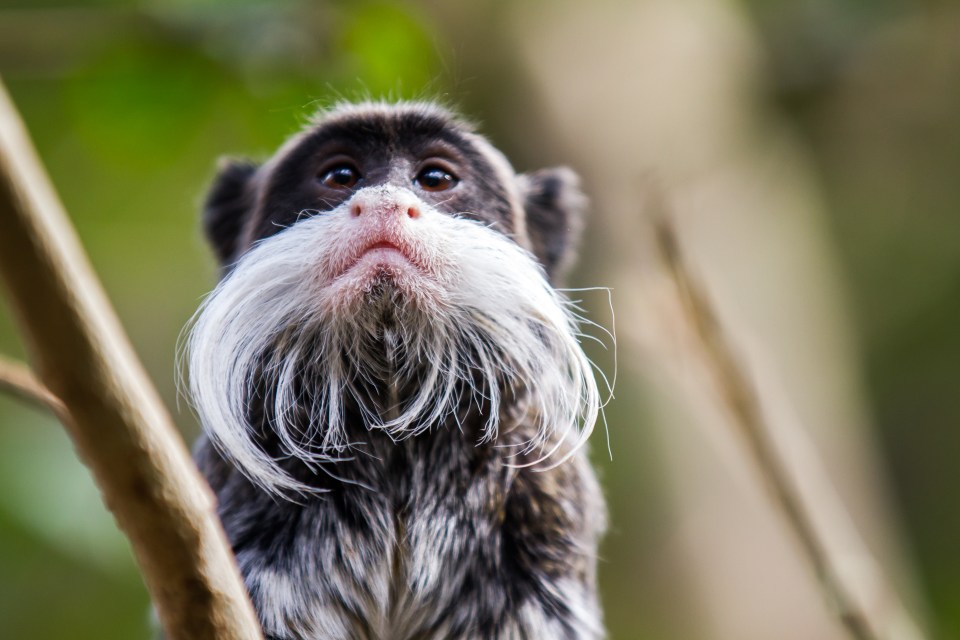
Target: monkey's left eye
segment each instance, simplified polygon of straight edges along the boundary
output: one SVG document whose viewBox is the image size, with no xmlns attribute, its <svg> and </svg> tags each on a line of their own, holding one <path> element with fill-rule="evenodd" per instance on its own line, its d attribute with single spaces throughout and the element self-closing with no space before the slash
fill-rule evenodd
<svg viewBox="0 0 960 640">
<path fill-rule="evenodd" d="M 335 189 L 349 189 L 356 185 L 360 178 L 360 174 L 353 166 L 346 164 L 334 166 L 323 174 L 322 173 L 321 180 L 325 186 Z"/>
<path fill-rule="evenodd" d="M 445 191 L 455 186 L 458 182 L 457 178 L 442 168 L 434 166 L 435 167 L 428 167 L 420 171 L 415 178 L 415 182 L 422 188 L 427 191 Z"/>
</svg>

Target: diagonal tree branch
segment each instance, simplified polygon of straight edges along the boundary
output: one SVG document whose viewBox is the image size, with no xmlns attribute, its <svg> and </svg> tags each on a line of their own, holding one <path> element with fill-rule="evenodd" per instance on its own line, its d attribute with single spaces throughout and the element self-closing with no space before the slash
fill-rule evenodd
<svg viewBox="0 0 960 640">
<path fill-rule="evenodd" d="M 828 606 L 837 616 L 851 638 L 857 640 L 922 640 L 923 634 L 900 600 L 892 584 L 870 552 L 853 524 L 811 444 L 791 425 L 769 422 L 753 384 L 750 371 L 738 356 L 736 347 L 718 318 L 707 293 L 691 272 L 682 253 L 673 227 L 666 217 L 655 218 L 656 242 L 666 269 L 681 301 L 683 319 L 693 334 L 697 358 L 702 361 L 716 386 L 738 440 L 756 469 L 772 501 L 799 542 L 807 564 L 816 578 Z M 791 451 L 777 448 L 773 437 L 774 427 L 785 433 L 791 427 Z"/>
<path fill-rule="evenodd" d="M 257 640 L 263 637 L 214 509 L 214 501 L 134 353 L 97 280 L 62 207 L 34 151 L 14 106 L 0 83 L 0 273 L 39 380 L 66 407 L 65 425 L 83 462 L 90 468 L 106 503 L 129 540 L 169 640 Z"/>
</svg>

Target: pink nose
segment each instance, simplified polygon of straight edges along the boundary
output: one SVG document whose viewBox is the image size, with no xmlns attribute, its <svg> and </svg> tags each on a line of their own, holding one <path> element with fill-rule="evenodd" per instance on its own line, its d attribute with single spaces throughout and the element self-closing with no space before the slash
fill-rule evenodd
<svg viewBox="0 0 960 640">
<path fill-rule="evenodd" d="M 420 218 L 421 213 L 418 201 L 414 195 L 400 191 L 393 191 L 387 192 L 372 190 L 368 192 L 360 192 L 354 196 L 350 209 L 352 217 L 368 216 L 385 217 L 406 216 L 412 219 Z"/>
</svg>

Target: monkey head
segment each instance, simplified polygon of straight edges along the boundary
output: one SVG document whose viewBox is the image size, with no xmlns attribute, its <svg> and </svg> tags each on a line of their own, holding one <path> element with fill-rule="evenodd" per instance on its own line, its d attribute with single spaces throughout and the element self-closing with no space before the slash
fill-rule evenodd
<svg viewBox="0 0 960 640">
<path fill-rule="evenodd" d="M 519 421 L 534 425 L 533 436 L 513 445 L 534 463 L 571 454 L 592 429 L 599 407 L 591 366 L 578 344 L 577 318 L 571 303 L 552 286 L 563 274 L 575 250 L 584 200 L 571 170 L 555 169 L 517 175 L 502 154 L 461 120 L 433 104 L 366 104 L 341 106 L 324 113 L 262 165 L 236 161 L 223 164 L 205 205 L 204 228 L 222 266 L 223 278 L 195 317 L 188 344 L 191 399 L 213 441 L 248 477 L 270 491 L 305 489 L 278 461 L 293 458 L 313 466 L 348 457 L 362 434 L 378 429 L 395 439 L 418 436 L 434 428 L 463 424 L 464 407 L 480 407 L 477 442 L 495 441 L 500 431 Z M 276 444 L 264 445 L 264 429 Z"/>
</svg>

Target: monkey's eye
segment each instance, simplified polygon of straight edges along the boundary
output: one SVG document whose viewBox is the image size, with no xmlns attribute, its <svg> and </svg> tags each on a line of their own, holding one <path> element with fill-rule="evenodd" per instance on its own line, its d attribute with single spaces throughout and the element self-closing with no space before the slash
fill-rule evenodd
<svg viewBox="0 0 960 640">
<path fill-rule="evenodd" d="M 435 192 L 448 190 L 458 183 L 458 179 L 445 170 L 439 167 L 432 166 L 425 168 L 419 172 L 415 178 L 415 182 L 422 188 L 427 191 L 431 191 Z"/>
<path fill-rule="evenodd" d="M 341 164 L 333 167 L 321 175 L 321 180 L 324 185 L 333 189 L 349 189 L 356 185 L 360 178 L 359 172 L 352 166 L 348 164 Z"/>
</svg>

